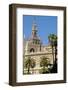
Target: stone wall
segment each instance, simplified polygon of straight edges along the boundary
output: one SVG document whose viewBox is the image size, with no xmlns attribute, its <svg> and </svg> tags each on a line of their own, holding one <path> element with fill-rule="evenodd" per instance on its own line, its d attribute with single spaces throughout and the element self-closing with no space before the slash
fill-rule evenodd
<svg viewBox="0 0 68 90">
<path fill-rule="evenodd" d="M 43 53 L 39 52 L 40 53 L 31 53 L 24 56 L 26 60 L 29 56 L 30 57 L 34 59 L 36 64 L 35 68 L 33 68 L 34 72 L 33 70 L 33 74 L 39 74 L 39 70 L 41 69 L 40 65 L 41 57 L 45 56 L 46 57 L 47 57 L 49 62 L 51 63 L 49 64 L 53 64 L 53 57 L 52 53 L 45 53 L 41 52 Z M 26 71 L 28 69 L 23 69 Z M 32 70 L 31 71 L 32 73 Z"/>
</svg>

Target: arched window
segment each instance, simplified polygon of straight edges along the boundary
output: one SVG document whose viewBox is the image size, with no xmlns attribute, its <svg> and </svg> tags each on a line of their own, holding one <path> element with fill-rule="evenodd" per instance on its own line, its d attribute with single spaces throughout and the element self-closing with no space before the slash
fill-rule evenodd
<svg viewBox="0 0 68 90">
<path fill-rule="evenodd" d="M 31 47 L 30 52 L 35 52 L 34 48 L 32 48 Z"/>
</svg>

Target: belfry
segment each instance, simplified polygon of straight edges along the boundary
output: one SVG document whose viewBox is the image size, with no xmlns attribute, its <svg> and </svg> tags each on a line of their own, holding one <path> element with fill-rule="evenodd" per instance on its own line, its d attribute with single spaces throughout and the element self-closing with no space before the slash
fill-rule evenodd
<svg viewBox="0 0 68 90">
<path fill-rule="evenodd" d="M 31 33 L 31 36 L 29 37 L 29 39 L 28 39 L 28 43 L 26 43 L 26 46 L 28 47 L 28 51 L 26 52 L 31 53 L 31 52 L 39 52 L 41 50 L 41 41 L 38 35 L 37 35 L 38 30 L 37 30 L 37 26 L 35 22 L 33 22 L 33 24 L 32 24 L 32 33 Z M 27 45 L 28 44 L 28 45 Z"/>
</svg>

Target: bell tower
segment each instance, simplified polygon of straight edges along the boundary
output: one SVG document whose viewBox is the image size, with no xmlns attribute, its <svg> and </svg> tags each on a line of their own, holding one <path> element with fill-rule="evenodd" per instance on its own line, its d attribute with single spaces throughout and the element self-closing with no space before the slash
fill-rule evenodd
<svg viewBox="0 0 68 90">
<path fill-rule="evenodd" d="M 37 27 L 35 22 L 33 22 L 32 27 L 32 38 L 36 38 L 37 36 Z"/>
<path fill-rule="evenodd" d="M 31 35 L 26 44 L 26 50 L 25 48 L 26 54 L 30 53 L 34 53 L 42 51 L 41 50 L 41 41 L 38 35 L 37 36 L 38 28 L 37 30 L 37 25 L 33 19 L 32 28 L 32 30 Z"/>
</svg>

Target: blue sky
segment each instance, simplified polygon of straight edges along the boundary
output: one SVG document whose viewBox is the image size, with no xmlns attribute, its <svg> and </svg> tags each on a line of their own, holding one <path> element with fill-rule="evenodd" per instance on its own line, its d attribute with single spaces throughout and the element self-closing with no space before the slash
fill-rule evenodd
<svg viewBox="0 0 68 90">
<path fill-rule="evenodd" d="M 37 33 L 41 40 L 43 44 L 48 44 L 49 43 L 48 40 L 48 35 L 51 34 L 56 34 L 57 36 L 57 16 L 34 16 L 28 15 L 24 15 L 23 17 L 24 21 L 23 19 L 24 25 L 24 30 L 23 28 L 24 32 L 23 30 L 25 38 L 26 39 L 30 38 L 32 30 L 32 24 L 34 20 L 37 26 L 38 30 L 38 32 Z"/>
</svg>

